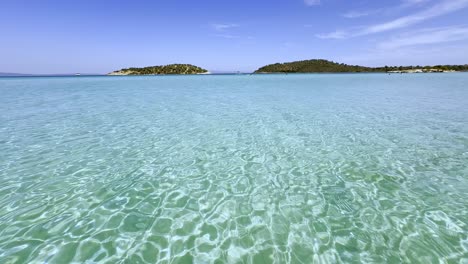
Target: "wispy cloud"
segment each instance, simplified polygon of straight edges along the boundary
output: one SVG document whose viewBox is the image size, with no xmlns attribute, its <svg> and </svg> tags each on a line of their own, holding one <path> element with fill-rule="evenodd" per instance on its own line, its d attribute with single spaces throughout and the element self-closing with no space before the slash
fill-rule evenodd
<svg viewBox="0 0 468 264">
<path fill-rule="evenodd" d="M 415 24 L 440 16 L 445 15 L 449 13 L 454 12 L 467 7 L 468 5 L 468 0 L 445 0 L 436 4 L 431 7 L 419 12 L 406 16 L 384 23 L 370 26 L 361 31 L 356 35 L 364 35 L 382 32 L 407 27 L 411 25 Z"/>
<path fill-rule="evenodd" d="M 402 0 L 402 5 L 401 5 L 402 7 L 418 5 L 431 1 L 429 0 Z"/>
<path fill-rule="evenodd" d="M 465 64 L 468 58 L 468 46 L 465 44 L 468 39 L 468 25 L 461 26 L 441 27 L 410 30 L 400 34 L 396 34 L 377 43 L 372 47 L 345 57 L 340 57 L 340 61 L 355 63 L 365 65 L 411 65 L 420 64 L 424 65 L 435 64 Z"/>
<path fill-rule="evenodd" d="M 372 15 L 381 14 L 387 14 L 392 13 L 399 12 L 403 9 L 409 8 L 422 5 L 423 4 L 425 4 L 432 0 L 401 0 L 401 2 L 397 5 L 385 8 L 366 9 L 360 10 L 351 10 L 343 14 L 342 13 L 342 17 L 353 19 Z"/>
<path fill-rule="evenodd" d="M 236 39 L 240 38 L 240 36 L 228 34 L 216 34 L 215 36 L 227 39 Z"/>
<path fill-rule="evenodd" d="M 442 43 L 463 40 L 468 39 L 468 27 L 447 27 L 443 28 L 434 28 L 421 30 L 414 32 L 409 32 L 392 37 L 391 39 L 381 43 L 378 45 L 378 49 L 387 50 L 391 50 L 398 49 L 404 47 Z"/>
<path fill-rule="evenodd" d="M 304 0 L 305 5 L 310 6 L 319 5 L 321 2 L 321 0 Z"/>
<path fill-rule="evenodd" d="M 380 9 L 375 9 L 377 10 L 370 10 L 360 11 L 354 10 L 347 12 L 341 15 L 343 16 L 343 17 L 352 19 L 353 18 L 357 18 L 371 15 L 372 14 L 376 13 L 380 11 Z"/>
<path fill-rule="evenodd" d="M 430 7 L 418 12 L 383 23 L 363 27 L 359 30 L 355 31 L 348 31 L 340 30 L 330 33 L 317 35 L 317 37 L 324 39 L 329 38 L 333 39 L 342 38 L 346 38 L 366 35 L 384 32 L 404 28 L 430 19 L 448 14 L 468 7 L 468 0 L 441 0 L 436 4 L 435 4 Z M 407 0 L 415 3 L 425 1 L 423 0 Z"/>
<path fill-rule="evenodd" d="M 232 28 L 235 28 L 240 26 L 239 24 L 229 23 L 231 24 L 214 23 L 215 24 L 211 24 L 211 26 L 214 30 L 222 32 Z"/>
<path fill-rule="evenodd" d="M 237 39 L 242 38 L 238 35 L 231 32 L 236 30 L 233 29 L 240 27 L 240 25 L 235 23 L 214 23 L 210 25 L 212 29 L 216 32 L 217 32 L 214 36 L 227 39 Z"/>
<path fill-rule="evenodd" d="M 440 45 L 408 46 L 395 49 L 391 51 L 383 49 L 373 49 L 355 53 L 337 58 L 335 59 L 349 64 L 356 64 L 370 66 L 397 65 L 418 65 L 453 64 L 466 64 L 468 57 L 468 46 L 464 44 L 454 44 L 450 45 Z"/>
<path fill-rule="evenodd" d="M 329 33 L 321 34 L 317 34 L 316 37 L 322 39 L 343 39 L 347 37 L 347 33 L 343 31 L 339 30 L 336 30 L 336 31 Z"/>
</svg>

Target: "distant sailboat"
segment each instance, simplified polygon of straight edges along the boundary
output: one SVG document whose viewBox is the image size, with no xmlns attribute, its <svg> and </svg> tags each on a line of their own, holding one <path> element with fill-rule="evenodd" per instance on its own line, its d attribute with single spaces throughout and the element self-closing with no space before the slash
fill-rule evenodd
<svg viewBox="0 0 468 264">
<path fill-rule="evenodd" d="M 76 73 L 75 76 L 80 76 L 81 74 L 80 73 Z"/>
</svg>

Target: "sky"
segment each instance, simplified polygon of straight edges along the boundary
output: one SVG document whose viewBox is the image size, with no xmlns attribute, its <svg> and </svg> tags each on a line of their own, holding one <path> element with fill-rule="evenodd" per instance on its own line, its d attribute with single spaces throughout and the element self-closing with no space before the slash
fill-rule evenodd
<svg viewBox="0 0 468 264">
<path fill-rule="evenodd" d="M 0 72 L 29 73 L 104 73 L 123 68 L 182 63 L 189 63 L 214 71 L 237 71 L 248 72 L 271 63 L 310 59 L 326 59 L 343 63 L 367 66 L 406 65 L 468 64 L 468 0 L 197 0 L 135 0 L 131 1 L 89 0 L 72 1 L 54 0 L 5 0 L 0 3 Z"/>
</svg>

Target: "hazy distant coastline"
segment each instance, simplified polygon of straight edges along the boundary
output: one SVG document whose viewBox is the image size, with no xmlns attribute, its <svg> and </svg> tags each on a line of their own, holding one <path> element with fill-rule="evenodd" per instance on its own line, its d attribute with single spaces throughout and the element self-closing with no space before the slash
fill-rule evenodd
<svg viewBox="0 0 468 264">
<path fill-rule="evenodd" d="M 13 73 L 7 73 L 1 72 L 0 75 L 0 77 L 62 77 L 81 76 L 104 76 L 104 74 L 92 73 L 85 73 L 79 74 L 73 73 L 53 74 L 33 74 Z"/>
<path fill-rule="evenodd" d="M 33 76 L 30 74 L 26 74 L 16 73 L 12 73 L 0 72 L 0 77 L 13 77 L 17 76 L 15 77 L 28 76 Z"/>
</svg>

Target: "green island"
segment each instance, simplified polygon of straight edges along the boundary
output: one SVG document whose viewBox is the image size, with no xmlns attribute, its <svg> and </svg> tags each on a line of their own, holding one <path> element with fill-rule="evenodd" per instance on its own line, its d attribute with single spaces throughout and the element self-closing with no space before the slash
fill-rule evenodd
<svg viewBox="0 0 468 264">
<path fill-rule="evenodd" d="M 200 67 L 189 64 L 169 64 L 171 65 L 153 66 L 138 68 L 136 67 L 126 68 L 109 73 L 108 75 L 151 75 L 174 74 L 205 74 L 209 72 L 207 70 Z"/>
<path fill-rule="evenodd" d="M 368 67 L 356 65 L 349 65 L 321 59 L 315 59 L 311 60 L 307 60 L 283 63 L 277 63 L 264 66 L 255 71 L 255 73 L 344 73 L 348 72 L 352 73 L 363 72 L 377 72 L 400 73 L 415 73 L 438 72 L 449 72 L 468 71 L 468 65 L 447 65 L 425 66 L 395 66 L 373 67 Z"/>
</svg>

